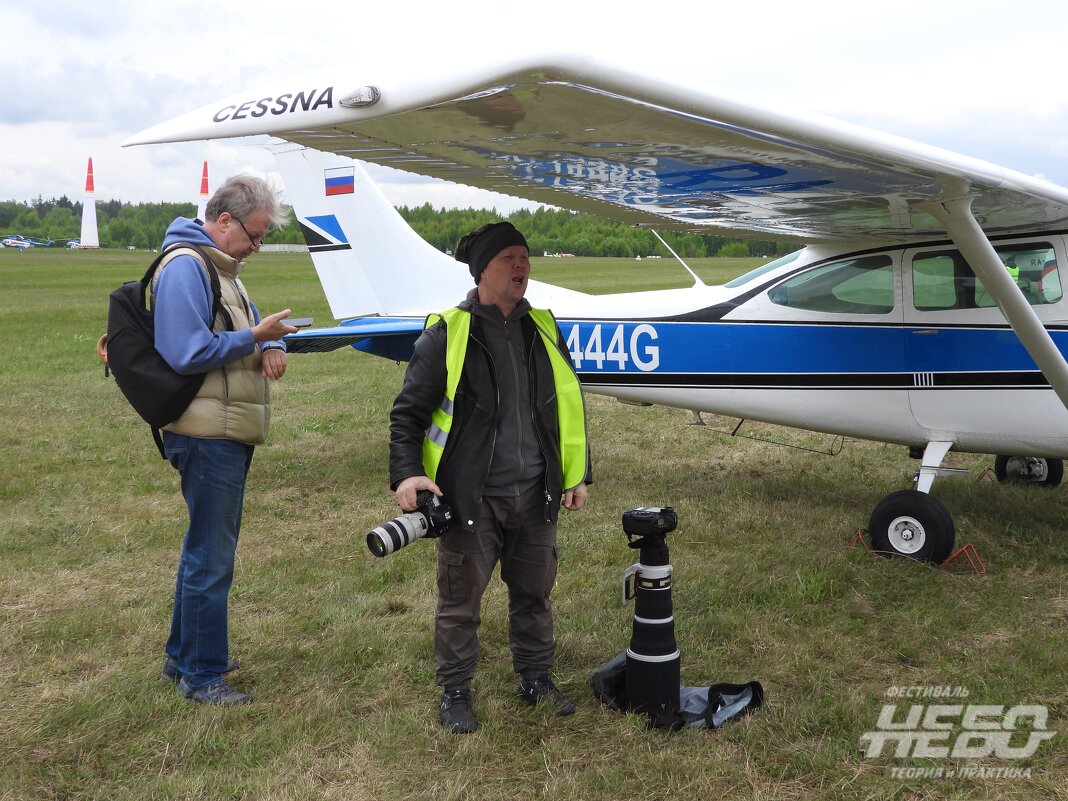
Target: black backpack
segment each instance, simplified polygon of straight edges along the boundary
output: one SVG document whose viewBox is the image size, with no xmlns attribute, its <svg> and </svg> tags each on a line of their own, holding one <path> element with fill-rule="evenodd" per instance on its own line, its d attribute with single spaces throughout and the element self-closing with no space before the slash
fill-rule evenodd
<svg viewBox="0 0 1068 801">
<path fill-rule="evenodd" d="M 233 322 L 221 301 L 221 290 L 217 270 L 203 250 L 191 243 L 174 243 L 162 251 L 149 267 L 141 280 L 127 282 L 110 293 L 107 330 L 99 348 L 105 363 L 105 377 L 110 373 L 132 407 L 149 425 L 160 454 L 165 458 L 160 428 L 181 417 L 205 381 L 205 373 L 182 375 L 173 370 L 154 347 L 154 313 L 147 300 L 150 295 L 153 277 L 160 264 L 177 249 L 194 250 L 209 275 L 212 294 L 212 320 L 222 313 L 228 330 L 233 330 Z"/>
</svg>

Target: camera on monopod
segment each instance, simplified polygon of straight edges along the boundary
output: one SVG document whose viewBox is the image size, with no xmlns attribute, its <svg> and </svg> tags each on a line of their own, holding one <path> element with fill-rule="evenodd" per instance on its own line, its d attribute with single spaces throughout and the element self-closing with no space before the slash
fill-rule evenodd
<svg viewBox="0 0 1068 801">
<path fill-rule="evenodd" d="M 684 687 L 680 678 L 680 654 L 675 635 L 675 617 L 671 593 L 673 568 L 669 560 L 667 535 L 677 527 L 677 515 L 672 507 L 638 507 L 622 514 L 622 525 L 630 548 L 639 550 L 639 561 L 624 571 L 623 600 L 635 602 L 632 636 L 628 648 L 600 667 L 588 681 L 595 695 L 604 704 L 617 711 L 638 713 L 646 716 L 650 727 L 676 729 L 691 727 L 717 728 L 748 715 L 763 704 L 764 692 L 759 682 L 753 681 L 743 684 L 718 683 L 705 687 Z"/>
</svg>

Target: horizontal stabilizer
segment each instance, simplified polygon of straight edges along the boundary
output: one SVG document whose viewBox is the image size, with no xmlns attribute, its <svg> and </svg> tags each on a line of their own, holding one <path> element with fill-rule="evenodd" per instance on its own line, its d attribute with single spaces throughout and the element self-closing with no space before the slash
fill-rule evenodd
<svg viewBox="0 0 1068 801">
<path fill-rule="evenodd" d="M 392 359 L 409 360 L 414 342 L 424 327 L 425 317 L 391 318 L 368 317 L 356 319 L 337 327 L 304 330 L 286 336 L 284 340 L 289 354 L 329 352 L 345 346 L 351 346 L 359 350 Z"/>
</svg>

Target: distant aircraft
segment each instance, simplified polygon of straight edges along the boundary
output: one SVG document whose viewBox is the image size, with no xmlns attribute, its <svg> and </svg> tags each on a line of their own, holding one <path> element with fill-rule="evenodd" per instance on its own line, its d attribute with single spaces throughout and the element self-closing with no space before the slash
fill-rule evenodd
<svg viewBox="0 0 1068 801">
<path fill-rule="evenodd" d="M 22 251 L 30 247 L 51 247 L 54 240 L 38 240 L 18 235 L 11 235 L 0 239 L 0 246 L 14 248 Z"/>
<path fill-rule="evenodd" d="M 237 95 L 143 132 L 126 145 L 268 134 L 334 316 L 343 324 L 289 336 L 290 352 L 328 350 L 344 345 L 391 358 L 407 358 L 427 312 L 454 304 L 472 284 L 465 268 L 413 235 L 354 158 L 661 230 L 802 240 L 807 246 L 721 286 L 706 286 L 696 277 L 688 289 L 593 296 L 531 281 L 527 295 L 533 304 L 554 309 L 585 390 L 639 403 L 658 403 L 857 438 L 899 443 L 922 458 L 914 487 L 890 494 L 875 507 L 867 526 L 874 550 L 940 563 L 953 551 L 954 522 L 946 507 L 929 493 L 949 450 L 995 454 L 998 479 L 1053 486 L 1060 482 L 1068 447 L 1068 308 L 1060 268 L 1068 258 L 1068 189 L 967 157 L 829 119 L 758 106 L 687 83 L 588 58 L 567 55 L 545 60 L 519 59 L 405 80 L 379 68 L 359 87 L 346 71 L 319 83 L 299 80 Z"/>
</svg>

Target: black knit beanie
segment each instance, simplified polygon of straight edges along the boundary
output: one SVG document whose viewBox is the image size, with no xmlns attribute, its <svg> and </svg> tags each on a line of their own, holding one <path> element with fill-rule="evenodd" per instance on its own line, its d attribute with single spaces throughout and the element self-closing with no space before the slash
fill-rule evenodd
<svg viewBox="0 0 1068 801">
<path fill-rule="evenodd" d="M 456 260 L 466 263 L 477 285 L 482 273 L 488 263 L 499 253 L 507 247 L 518 245 L 529 248 L 524 236 L 511 223 L 504 221 L 485 225 L 462 237 L 456 247 L 455 254 Z"/>
</svg>

